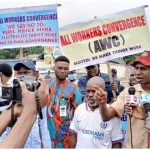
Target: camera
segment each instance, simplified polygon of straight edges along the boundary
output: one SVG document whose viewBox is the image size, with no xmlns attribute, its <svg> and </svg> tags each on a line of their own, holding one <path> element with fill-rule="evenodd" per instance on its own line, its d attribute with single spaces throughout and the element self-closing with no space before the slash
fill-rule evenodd
<svg viewBox="0 0 150 150">
<path fill-rule="evenodd" d="M 35 79 L 37 78 L 30 76 L 19 76 L 15 79 L 13 79 L 12 86 L 3 86 L 2 89 L 2 99 L 4 99 L 8 101 L 12 101 L 12 100 L 18 103 L 21 103 L 22 101 L 22 94 L 21 87 L 19 81 L 21 81 L 25 83 L 28 90 L 31 91 L 36 91 L 40 86 L 40 82 Z"/>
</svg>

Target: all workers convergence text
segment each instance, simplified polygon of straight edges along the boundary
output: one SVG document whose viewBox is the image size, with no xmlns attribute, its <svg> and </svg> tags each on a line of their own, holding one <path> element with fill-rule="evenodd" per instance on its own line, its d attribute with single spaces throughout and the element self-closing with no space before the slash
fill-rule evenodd
<svg viewBox="0 0 150 150">
<path fill-rule="evenodd" d="M 63 46 L 69 45 L 73 43 L 79 42 L 85 40 L 91 39 L 92 38 L 101 36 L 110 34 L 112 33 L 121 31 L 131 29 L 129 28 L 134 28 L 141 27 L 146 25 L 144 17 L 144 15 L 140 15 L 142 16 L 138 16 L 117 21 L 105 24 L 101 25 L 103 26 L 98 26 L 94 27 L 81 31 L 71 33 L 68 35 L 61 35 L 60 38 L 62 45 Z M 67 37 L 67 42 L 66 40 Z"/>
</svg>

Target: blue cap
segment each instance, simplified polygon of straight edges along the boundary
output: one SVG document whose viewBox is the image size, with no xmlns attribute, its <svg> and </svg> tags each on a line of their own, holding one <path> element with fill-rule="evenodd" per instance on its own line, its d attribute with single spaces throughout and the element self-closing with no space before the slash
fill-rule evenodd
<svg viewBox="0 0 150 150">
<path fill-rule="evenodd" d="M 36 70 L 35 65 L 33 62 L 34 61 L 28 60 L 24 60 L 26 61 L 21 61 L 17 62 L 14 66 L 14 70 L 16 71 L 20 70 L 21 67 L 25 67 L 29 69 L 30 70 L 36 71 L 34 70 Z"/>
</svg>

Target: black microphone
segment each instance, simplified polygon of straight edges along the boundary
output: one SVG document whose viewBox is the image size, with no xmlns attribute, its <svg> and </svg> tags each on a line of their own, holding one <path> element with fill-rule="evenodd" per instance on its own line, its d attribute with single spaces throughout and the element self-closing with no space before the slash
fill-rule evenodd
<svg viewBox="0 0 150 150">
<path fill-rule="evenodd" d="M 135 89 L 134 87 L 130 87 L 128 90 L 129 95 L 134 95 L 136 90 Z"/>
<path fill-rule="evenodd" d="M 128 90 L 128 95 L 125 96 L 125 99 L 126 103 L 132 104 L 132 106 L 139 104 L 138 103 L 138 99 L 136 95 L 135 94 L 136 91 L 134 87 L 130 87 Z M 133 149 L 133 142 L 132 139 L 133 141 L 132 130 L 132 125 L 131 121 L 132 115 L 129 114 L 129 121 L 130 127 L 131 141 L 131 146 Z"/>
</svg>

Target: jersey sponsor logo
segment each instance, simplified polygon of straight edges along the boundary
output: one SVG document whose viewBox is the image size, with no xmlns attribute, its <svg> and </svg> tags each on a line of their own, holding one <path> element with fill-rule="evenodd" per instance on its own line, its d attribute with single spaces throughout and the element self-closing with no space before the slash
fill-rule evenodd
<svg viewBox="0 0 150 150">
<path fill-rule="evenodd" d="M 105 122 L 103 122 L 100 124 L 101 128 L 106 129 L 107 127 L 107 123 Z"/>
<path fill-rule="evenodd" d="M 90 136 L 92 135 L 93 139 L 99 140 L 103 140 L 104 138 L 104 131 L 103 133 L 101 132 L 89 130 L 84 129 L 80 129 L 78 130 L 82 131 L 83 134 L 86 134 Z"/>
</svg>

